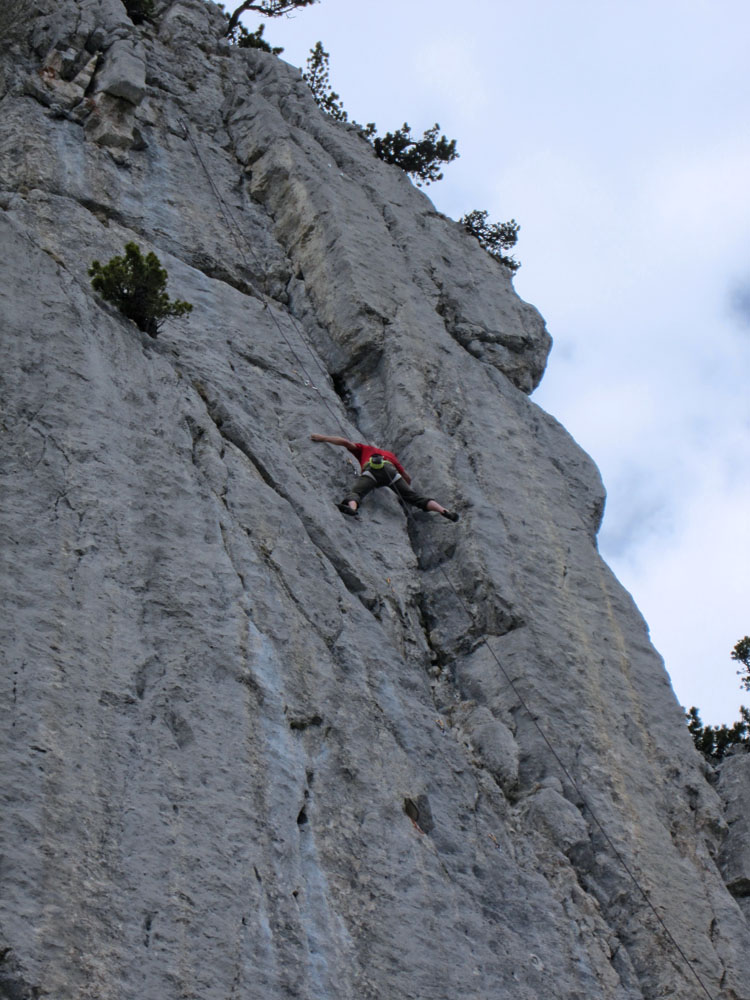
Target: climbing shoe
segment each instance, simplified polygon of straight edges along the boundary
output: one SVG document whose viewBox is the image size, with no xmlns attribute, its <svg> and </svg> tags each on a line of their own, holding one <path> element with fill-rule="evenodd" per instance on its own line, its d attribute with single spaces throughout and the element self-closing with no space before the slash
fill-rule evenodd
<svg viewBox="0 0 750 1000">
<path fill-rule="evenodd" d="M 459 515 L 457 512 L 453 512 L 446 510 L 441 513 L 445 518 L 453 522 L 457 522 L 459 519 Z"/>
<path fill-rule="evenodd" d="M 341 502 L 336 505 L 341 512 L 347 515 L 352 516 L 358 516 L 358 508 L 356 509 L 351 508 L 347 502 Z"/>
</svg>

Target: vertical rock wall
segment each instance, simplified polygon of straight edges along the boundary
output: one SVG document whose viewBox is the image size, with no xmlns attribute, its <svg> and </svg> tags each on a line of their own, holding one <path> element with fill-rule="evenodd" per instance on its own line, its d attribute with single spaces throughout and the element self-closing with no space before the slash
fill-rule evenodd
<svg viewBox="0 0 750 1000">
<path fill-rule="evenodd" d="M 353 130 L 320 114 L 298 72 L 270 55 L 226 46 L 219 9 L 197 0 L 158 4 L 155 24 L 133 25 L 119 0 L 29 0 L 6 12 L 0 98 L 1 524 L 4 682 L 0 997 L 113 998 L 488 999 L 748 998 L 750 939 L 743 914 L 716 866 L 727 827 L 644 623 L 595 550 L 604 494 L 596 468 L 559 424 L 527 399 L 544 368 L 550 342 L 538 313 L 518 298 L 505 271 Z M 170 274 L 169 294 L 194 303 L 192 316 L 150 339 L 92 292 L 86 270 L 93 259 L 107 260 L 132 239 L 157 253 Z M 419 511 L 407 519 L 391 494 L 371 497 L 357 522 L 333 507 L 355 470 L 344 451 L 309 442 L 312 430 L 377 442 L 399 453 L 419 488 L 461 511 L 458 526 Z M 746 873 L 727 873 L 734 895 Z"/>
</svg>

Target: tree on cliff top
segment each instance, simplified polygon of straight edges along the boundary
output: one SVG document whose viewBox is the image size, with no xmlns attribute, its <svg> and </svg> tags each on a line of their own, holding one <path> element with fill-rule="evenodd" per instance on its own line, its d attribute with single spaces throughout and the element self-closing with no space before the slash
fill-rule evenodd
<svg viewBox="0 0 750 1000">
<path fill-rule="evenodd" d="M 438 136 L 440 127 L 437 122 L 419 138 L 412 136 L 410 126 L 406 123 L 393 133 L 389 132 L 381 137 L 376 134 L 376 126 L 373 122 L 365 126 L 353 121 L 363 137 L 373 145 L 376 155 L 382 160 L 395 165 L 416 178 L 418 186 L 442 179 L 440 165 L 458 158 L 455 140 L 449 140 L 444 136 Z M 329 54 L 323 47 L 320 41 L 310 52 L 304 77 L 318 106 L 337 121 L 348 122 L 349 118 L 337 93 L 329 87 Z"/>
<path fill-rule="evenodd" d="M 740 706 L 740 719 L 731 726 L 724 724 L 720 726 L 703 726 L 698 710 L 694 705 L 686 715 L 688 727 L 696 747 L 709 762 L 715 763 L 723 758 L 730 748 L 740 746 L 750 750 L 750 710 L 744 706 Z M 750 636 L 746 636 L 736 643 L 730 655 L 732 659 L 744 665 L 744 670 L 736 671 L 742 678 L 741 684 L 750 692 Z"/>
<path fill-rule="evenodd" d="M 349 122 L 349 116 L 344 108 L 338 93 L 332 90 L 329 81 L 329 54 L 323 47 L 319 40 L 311 51 L 307 61 L 307 69 L 303 76 L 309 87 L 318 106 L 331 117 L 340 122 Z M 365 127 L 359 126 L 367 136 L 375 131 L 374 122 Z"/>
<path fill-rule="evenodd" d="M 242 14 L 249 10 L 267 17 L 277 17 L 314 4 L 318 0 L 246 0 L 235 9 L 229 19 L 227 34 L 231 34 L 238 23 Z"/>
<path fill-rule="evenodd" d="M 724 724 L 720 726 L 703 726 L 698 710 L 694 705 L 686 715 L 689 729 L 696 747 L 710 763 L 715 763 L 722 759 L 730 748 L 739 746 L 750 749 L 750 710 L 743 706 L 740 707 L 740 719 L 731 726 Z"/>
<path fill-rule="evenodd" d="M 235 44 L 240 48 L 255 48 L 269 53 L 275 55 L 280 55 L 284 51 L 283 47 L 271 46 L 263 37 L 265 25 L 261 23 L 255 32 L 251 33 L 242 23 L 238 23 L 227 37 L 231 43 Z"/>
<path fill-rule="evenodd" d="M 381 137 L 377 135 L 371 140 L 377 156 L 384 161 L 398 166 L 407 173 L 417 178 L 417 185 L 421 186 L 420 182 L 427 184 L 442 179 L 443 174 L 440 170 L 440 164 L 451 162 L 459 156 L 456 150 L 456 140 L 448 140 L 444 135 L 438 136 L 440 127 L 437 122 L 419 138 L 412 136 L 409 124 L 405 122 L 402 127 L 393 133 L 389 132 Z"/>
<path fill-rule="evenodd" d="M 460 221 L 466 230 L 477 238 L 481 246 L 501 263 L 512 271 L 518 270 L 520 263 L 503 252 L 510 249 L 516 245 L 520 226 L 514 219 L 503 223 L 487 223 L 488 214 L 487 210 L 475 210 L 466 214 Z"/>
<path fill-rule="evenodd" d="M 743 664 L 744 669 L 736 672 L 741 678 L 741 684 L 746 690 L 750 691 L 750 636 L 745 636 L 735 644 L 730 655 L 732 659 Z"/>
</svg>

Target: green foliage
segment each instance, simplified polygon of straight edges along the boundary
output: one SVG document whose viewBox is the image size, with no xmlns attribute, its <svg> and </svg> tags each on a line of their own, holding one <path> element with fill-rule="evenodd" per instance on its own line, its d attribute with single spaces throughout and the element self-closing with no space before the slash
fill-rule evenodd
<svg viewBox="0 0 750 1000">
<path fill-rule="evenodd" d="M 154 11 L 154 0 L 123 0 L 128 15 L 134 24 L 141 24 L 143 21 L 152 19 Z"/>
<path fill-rule="evenodd" d="M 227 35 L 231 35 L 237 25 L 242 14 L 249 10 L 267 17 L 277 17 L 314 4 L 318 0 L 247 0 L 237 7 L 229 19 Z"/>
<path fill-rule="evenodd" d="M 425 131 L 421 139 L 413 138 L 408 122 L 394 133 L 387 133 L 382 137 L 377 135 L 375 122 L 364 126 L 352 121 L 366 139 L 371 142 L 377 156 L 384 161 L 398 166 L 416 179 L 418 187 L 443 178 L 439 164 L 450 162 L 458 157 L 455 141 L 439 135 L 439 123 Z M 310 88 L 317 103 L 326 113 L 339 122 L 349 122 L 349 117 L 338 94 L 329 87 L 329 55 L 319 41 L 311 51 L 307 63 L 307 72 L 303 75 Z"/>
<path fill-rule="evenodd" d="M 740 710 L 741 718 L 730 727 L 725 725 L 719 726 L 702 726 L 699 711 L 696 707 L 692 707 L 686 715 L 688 722 L 688 728 L 693 738 L 696 748 L 711 762 L 716 762 L 722 759 L 731 747 L 744 746 L 750 749 L 750 710 L 741 705 Z"/>
<path fill-rule="evenodd" d="M 155 338 L 164 321 L 172 317 L 180 317 L 192 311 L 193 305 L 184 301 L 171 301 L 165 291 L 168 274 L 152 251 L 144 259 L 138 246 L 133 242 L 129 242 L 122 257 L 113 257 L 105 266 L 95 259 L 88 271 L 92 286 L 103 298 L 117 306 L 124 315 L 135 322 L 140 329 Z"/>
<path fill-rule="evenodd" d="M 742 678 L 741 683 L 746 690 L 750 691 L 750 636 L 746 636 L 736 643 L 730 655 L 732 659 L 743 664 L 744 669 L 736 672 Z"/>
<path fill-rule="evenodd" d="M 307 61 L 307 71 L 302 75 L 311 90 L 314 98 L 319 107 L 334 119 L 341 122 L 349 122 L 348 114 L 344 109 L 338 93 L 331 90 L 329 82 L 329 54 L 323 47 L 319 40 L 311 51 Z"/>
<path fill-rule="evenodd" d="M 407 173 L 417 178 L 418 186 L 442 179 L 443 175 L 440 171 L 440 164 L 449 163 L 458 158 L 455 140 L 449 140 L 443 135 L 438 138 L 440 127 L 436 122 L 432 128 L 425 131 L 421 139 L 417 139 L 412 136 L 409 124 L 405 122 L 402 128 L 393 133 L 387 133 L 382 138 L 377 136 L 372 140 L 376 154 L 384 161 L 399 166 Z"/>
<path fill-rule="evenodd" d="M 512 271 L 517 271 L 521 264 L 513 258 L 506 255 L 504 251 L 510 249 L 516 245 L 520 226 L 513 218 L 509 222 L 488 224 L 487 219 L 489 213 L 485 210 L 475 210 L 466 214 L 460 221 L 469 232 L 476 237 L 485 250 Z"/>
<path fill-rule="evenodd" d="M 711 763 L 722 759 L 730 747 L 743 746 L 750 752 L 750 710 L 741 705 L 740 710 L 740 719 L 731 726 L 702 726 L 698 709 L 693 706 L 685 716 L 696 747 Z M 750 636 L 745 636 L 735 644 L 730 655 L 732 659 L 744 665 L 746 671 L 736 671 L 741 676 L 746 673 L 742 683 L 746 690 L 750 690 Z"/>
<path fill-rule="evenodd" d="M 234 28 L 228 37 L 230 42 L 237 45 L 240 48 L 255 48 L 275 55 L 279 55 L 284 51 L 283 47 L 273 47 L 262 37 L 264 32 L 265 25 L 261 24 L 253 34 L 239 22 Z"/>
</svg>

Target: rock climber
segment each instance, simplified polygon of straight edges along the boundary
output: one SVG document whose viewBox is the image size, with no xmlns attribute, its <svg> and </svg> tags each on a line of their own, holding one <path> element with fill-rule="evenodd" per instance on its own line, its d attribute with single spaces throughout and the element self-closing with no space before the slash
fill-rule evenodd
<svg viewBox="0 0 750 1000">
<path fill-rule="evenodd" d="M 403 502 L 427 511 L 433 511 L 454 522 L 459 520 L 458 513 L 449 511 L 435 500 L 421 496 L 411 489 L 411 479 L 395 455 L 388 451 L 374 446 L 350 441 L 343 437 L 313 433 L 309 436 L 313 442 L 328 443 L 346 448 L 357 459 L 361 467 L 361 474 L 353 483 L 348 494 L 337 506 L 346 515 L 357 516 L 359 507 L 364 499 L 372 490 L 383 487 L 389 487 Z"/>
</svg>

